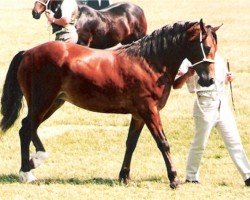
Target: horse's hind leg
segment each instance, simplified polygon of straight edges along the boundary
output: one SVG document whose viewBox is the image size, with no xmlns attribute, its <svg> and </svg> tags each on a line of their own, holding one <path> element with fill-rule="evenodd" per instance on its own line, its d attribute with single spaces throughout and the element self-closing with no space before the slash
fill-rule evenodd
<svg viewBox="0 0 250 200">
<path fill-rule="evenodd" d="M 31 154 L 30 160 L 30 164 L 32 169 L 34 169 L 40 166 L 45 160 L 48 156 L 42 143 L 36 131 L 33 135 L 32 140 L 33 143 L 36 149 L 36 153 L 32 155 Z M 53 113 L 63 105 L 65 101 L 60 99 L 56 99 L 52 106 L 51 106 L 49 110 L 44 117 L 43 120 L 44 121 L 50 117 Z"/>
<path fill-rule="evenodd" d="M 21 182 L 31 182 L 35 180 L 37 179 L 32 175 L 31 171 L 31 167 L 29 161 L 29 148 L 32 136 L 37 129 L 38 125 L 39 124 L 34 121 L 33 121 L 32 117 L 29 113 L 28 116 L 22 120 L 22 126 L 19 132 L 21 147 L 21 167 L 20 171 L 19 176 Z"/>
<path fill-rule="evenodd" d="M 32 136 L 32 141 L 36 149 L 36 153 L 31 155 L 30 158 L 29 162 L 30 162 L 31 169 L 34 169 L 40 166 L 45 160 L 48 156 L 48 154 L 47 154 L 43 145 L 37 133 L 37 131 L 35 131 Z"/>
<path fill-rule="evenodd" d="M 49 71 L 52 78 L 48 80 L 48 72 L 46 72 L 47 68 L 45 67 L 43 68 L 38 77 L 35 73 L 30 75 L 32 81 L 30 86 L 27 80 L 22 80 L 23 92 L 27 101 L 28 109 L 28 114 L 26 118 L 22 122 L 22 126 L 19 132 L 21 144 L 21 167 L 19 177 L 20 177 L 20 181 L 25 182 L 30 182 L 36 179 L 31 172 L 32 167 L 30 161 L 30 153 L 29 149 L 30 143 L 33 139 L 35 146 L 44 153 L 45 150 L 37 134 L 37 129 L 52 106 L 56 99 L 60 89 L 60 83 L 59 79 L 54 72 L 51 66 Z"/>
<path fill-rule="evenodd" d="M 124 182 L 126 184 L 128 183 L 130 179 L 130 174 L 129 176 L 130 170 L 130 166 L 133 153 L 136 147 L 136 145 L 142 129 L 144 125 L 144 121 L 142 120 L 137 120 L 132 117 L 129 130 L 128 137 L 126 143 L 126 150 L 123 163 L 119 176 L 119 180 Z"/>
<path fill-rule="evenodd" d="M 45 116 L 51 106 L 52 102 L 53 102 L 54 98 L 53 96 L 46 95 L 45 94 L 43 99 L 40 95 L 40 101 L 38 97 L 37 97 L 35 101 L 35 105 L 28 105 L 28 116 L 22 120 L 22 126 L 19 132 L 20 139 L 21 143 L 21 167 L 20 171 L 19 176 L 21 182 L 31 182 L 35 180 L 37 179 L 32 175 L 31 170 L 32 168 L 37 167 L 36 164 L 42 160 L 43 160 L 43 162 L 46 157 L 46 153 L 44 148 L 37 134 L 37 129 L 42 122 L 43 120 L 43 116 Z M 30 160 L 30 152 L 29 148 L 31 140 L 33 140 L 35 145 L 42 150 L 37 156 L 37 160 L 35 160 L 35 164 L 33 159 Z M 45 96 L 48 97 L 52 97 L 50 98 L 45 98 Z M 36 96 L 35 92 L 33 95 Z"/>
</svg>

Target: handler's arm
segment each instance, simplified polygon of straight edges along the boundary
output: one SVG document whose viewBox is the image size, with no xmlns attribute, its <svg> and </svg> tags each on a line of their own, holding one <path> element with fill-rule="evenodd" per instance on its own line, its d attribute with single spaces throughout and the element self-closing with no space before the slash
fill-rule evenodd
<svg viewBox="0 0 250 200">
<path fill-rule="evenodd" d="M 194 75 L 195 71 L 193 68 L 189 67 L 187 72 L 183 74 L 174 81 L 173 85 L 173 89 L 178 89 L 182 88 L 182 87 L 189 78 Z"/>
</svg>

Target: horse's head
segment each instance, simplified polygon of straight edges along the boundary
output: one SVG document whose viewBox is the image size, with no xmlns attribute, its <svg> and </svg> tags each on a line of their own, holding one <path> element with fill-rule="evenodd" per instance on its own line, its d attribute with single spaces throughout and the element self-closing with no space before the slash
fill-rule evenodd
<svg viewBox="0 0 250 200">
<path fill-rule="evenodd" d="M 32 10 L 32 14 L 33 18 L 38 19 L 40 19 L 42 13 L 46 10 L 48 5 L 50 1 L 51 0 L 36 0 L 34 6 L 34 8 Z"/>
<path fill-rule="evenodd" d="M 215 32 L 220 28 L 218 27 L 214 28 L 210 26 L 205 26 L 202 20 L 202 18 L 199 23 L 194 23 L 187 31 L 187 35 L 188 43 L 187 50 L 186 55 L 187 53 L 187 58 L 191 61 L 192 65 L 199 77 L 198 83 L 202 86 L 208 87 L 214 83 L 214 61 L 215 53 L 217 49 L 217 39 L 216 34 Z"/>
</svg>

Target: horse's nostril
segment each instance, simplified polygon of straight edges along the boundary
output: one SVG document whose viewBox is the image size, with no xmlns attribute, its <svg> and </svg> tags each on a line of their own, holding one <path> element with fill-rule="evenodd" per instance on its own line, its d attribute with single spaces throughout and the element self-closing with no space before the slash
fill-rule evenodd
<svg viewBox="0 0 250 200">
<path fill-rule="evenodd" d="M 210 80 L 210 84 L 214 84 L 215 83 L 214 78 L 211 78 Z"/>
</svg>

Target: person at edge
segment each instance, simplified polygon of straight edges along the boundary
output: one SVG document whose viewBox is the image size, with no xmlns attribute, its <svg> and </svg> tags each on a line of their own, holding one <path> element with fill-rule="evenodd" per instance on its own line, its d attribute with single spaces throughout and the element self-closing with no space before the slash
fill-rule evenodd
<svg viewBox="0 0 250 200">
<path fill-rule="evenodd" d="M 48 20 L 51 24 L 52 28 L 52 33 L 56 35 L 55 40 L 63 41 L 68 42 L 77 43 L 78 39 L 78 37 L 77 32 L 75 26 L 76 20 L 78 13 L 78 8 L 77 4 L 75 0 L 51 0 L 51 5 L 49 9 L 45 13 Z"/>
<path fill-rule="evenodd" d="M 215 127 L 219 132 L 223 140 L 231 158 L 236 166 L 245 183 L 246 186 L 250 186 L 250 165 L 242 145 L 240 137 L 235 120 L 228 103 L 225 84 L 227 84 L 233 80 L 232 74 L 228 72 L 227 67 L 222 57 L 217 52 L 215 55 L 215 83 L 208 87 L 202 87 L 197 83 L 198 77 L 191 65 L 192 65 L 186 58 L 181 65 L 178 73 L 173 85 L 173 89 L 179 89 L 186 83 L 187 86 L 190 93 L 196 93 L 197 98 L 194 103 L 193 112 L 195 130 L 195 134 L 189 150 L 186 169 L 186 182 L 199 183 L 199 172 L 200 162 L 210 134 L 213 127 Z M 214 35 L 216 42 L 218 38 Z"/>
<path fill-rule="evenodd" d="M 87 0 L 86 6 L 87 5 L 97 10 L 99 10 L 107 7 L 111 4 L 111 0 Z"/>
</svg>

